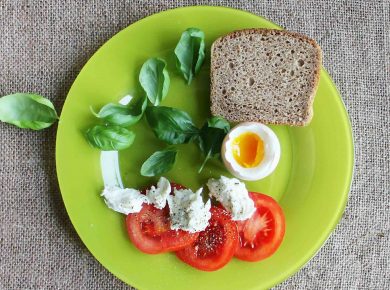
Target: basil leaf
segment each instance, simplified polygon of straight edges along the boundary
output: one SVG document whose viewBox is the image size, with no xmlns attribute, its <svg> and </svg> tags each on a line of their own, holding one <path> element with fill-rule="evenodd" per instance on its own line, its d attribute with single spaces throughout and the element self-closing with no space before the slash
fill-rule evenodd
<svg viewBox="0 0 390 290">
<path fill-rule="evenodd" d="M 52 125 L 59 118 L 52 103 L 47 99 L 39 95 L 24 93 L 15 93 L 17 94 L 8 95 L 0 98 L 0 121 L 15 125 L 16 127 L 38 130 L 46 128 Z"/>
<path fill-rule="evenodd" d="M 143 98 L 138 98 L 132 101 L 127 105 L 116 104 L 110 103 L 106 105 L 97 113 L 93 112 L 96 117 L 105 121 L 106 123 L 115 125 L 124 126 L 130 126 L 138 122 L 141 118 L 146 108 L 147 104 L 147 100 L 145 96 L 141 97 Z"/>
<path fill-rule="evenodd" d="M 87 130 L 86 137 L 89 143 L 94 147 L 99 149 L 103 151 L 122 150 L 127 148 L 131 146 L 135 138 L 135 134 L 127 129 L 120 126 L 114 125 L 105 126 L 97 125 Z"/>
<path fill-rule="evenodd" d="M 230 126 L 229 122 L 227 122 L 224 118 L 216 116 L 213 116 L 207 121 L 208 125 L 208 127 L 214 128 L 218 128 L 224 130 L 226 134 L 227 133 L 230 131 Z"/>
<path fill-rule="evenodd" d="M 186 112 L 174 108 L 168 107 L 161 106 L 157 107 L 148 107 L 145 112 L 146 118 L 150 126 L 155 134 L 157 138 L 169 144 L 180 144 L 187 143 L 195 136 L 199 133 L 199 129 L 194 125 L 190 117 Z"/>
<path fill-rule="evenodd" d="M 204 32 L 197 28 L 189 28 L 183 32 L 179 41 L 174 51 L 176 59 L 176 65 L 178 70 L 180 70 L 188 84 L 190 84 L 195 75 L 198 73 L 204 61 L 205 55 L 205 49 Z"/>
<path fill-rule="evenodd" d="M 170 83 L 170 80 L 168 72 L 166 68 L 166 63 L 163 59 L 157 58 L 149 58 L 143 65 L 141 69 L 139 77 L 139 81 L 142 87 L 151 103 L 155 106 L 159 105 L 160 103 L 165 97 L 167 95 Z"/>
<path fill-rule="evenodd" d="M 216 158 L 220 156 L 221 148 L 224 139 L 226 135 L 230 129 L 229 123 L 224 119 L 220 117 L 213 117 L 208 120 L 200 130 L 200 137 L 197 139 L 199 148 L 204 154 L 205 158 L 198 172 L 199 173 L 202 171 L 205 165 L 210 158 Z"/>
<path fill-rule="evenodd" d="M 160 175 L 172 169 L 173 165 L 174 165 L 177 153 L 177 150 L 173 148 L 169 148 L 161 151 L 157 151 L 150 156 L 143 164 L 140 171 L 141 175 L 146 176 L 153 176 Z"/>
</svg>

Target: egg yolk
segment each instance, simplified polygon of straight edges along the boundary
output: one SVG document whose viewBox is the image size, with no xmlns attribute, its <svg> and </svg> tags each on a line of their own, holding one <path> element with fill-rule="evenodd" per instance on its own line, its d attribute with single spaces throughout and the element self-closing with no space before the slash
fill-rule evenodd
<svg viewBox="0 0 390 290">
<path fill-rule="evenodd" d="M 264 144 L 262 139 L 256 134 L 248 132 L 240 135 L 233 140 L 232 145 L 233 156 L 236 161 L 242 166 L 246 168 L 251 168 L 256 166 L 260 164 L 264 157 Z"/>
</svg>

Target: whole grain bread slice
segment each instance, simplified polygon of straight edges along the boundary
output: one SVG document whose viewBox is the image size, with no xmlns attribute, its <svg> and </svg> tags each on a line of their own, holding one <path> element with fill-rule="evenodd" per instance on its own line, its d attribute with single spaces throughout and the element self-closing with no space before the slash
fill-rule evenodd
<svg viewBox="0 0 390 290">
<path fill-rule="evenodd" d="M 232 122 L 256 121 L 268 124 L 277 124 L 295 126 L 305 126 L 311 121 L 313 114 L 313 103 L 319 81 L 322 58 L 322 51 L 316 42 L 308 37 L 297 33 L 282 30 L 262 29 L 246 29 L 232 32 L 216 40 L 213 44 L 211 50 L 211 111 L 213 115 L 221 116 Z"/>
</svg>

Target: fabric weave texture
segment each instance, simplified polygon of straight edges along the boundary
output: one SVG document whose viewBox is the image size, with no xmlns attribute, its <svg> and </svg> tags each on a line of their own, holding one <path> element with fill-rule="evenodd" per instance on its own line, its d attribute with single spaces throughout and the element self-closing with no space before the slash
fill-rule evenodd
<svg viewBox="0 0 390 290">
<path fill-rule="evenodd" d="M 36 92 L 50 98 L 60 112 L 70 86 L 85 63 L 100 46 L 117 32 L 140 19 L 163 10 L 188 5 L 220 5 L 242 9 L 265 17 L 287 29 L 303 33 L 317 40 L 324 52 L 324 65 L 334 80 L 341 93 L 352 122 L 355 147 L 355 173 L 347 208 L 337 228 L 316 256 L 301 270 L 274 289 L 390 289 L 390 132 L 390 1 L 342 0 L 307 1 L 299 0 L 257 1 L 192 1 L 164 0 L 160 1 L 102 0 L 79 1 L 75 0 L 0 0 L 0 96 L 16 92 Z M 55 171 L 55 142 L 56 126 L 38 132 L 23 130 L 1 123 L 0 132 L 0 289 L 128 289 L 130 288 L 107 271 L 92 257 L 75 232 L 66 213 L 59 190 Z"/>
</svg>

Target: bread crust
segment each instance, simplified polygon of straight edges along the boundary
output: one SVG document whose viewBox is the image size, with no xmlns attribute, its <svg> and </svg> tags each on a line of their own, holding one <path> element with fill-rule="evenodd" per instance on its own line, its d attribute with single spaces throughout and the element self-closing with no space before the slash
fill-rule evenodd
<svg viewBox="0 0 390 290">
<path fill-rule="evenodd" d="M 255 121 L 267 124 L 297 126 L 305 126 L 309 124 L 313 116 L 313 104 L 319 83 L 322 61 L 322 52 L 320 47 L 316 42 L 316 41 L 306 36 L 299 33 L 284 30 L 257 28 L 252 28 L 248 29 L 245 29 L 234 31 L 215 40 L 211 48 L 211 70 L 210 74 L 211 84 L 211 90 L 210 94 L 211 102 L 211 111 L 212 115 L 224 116 L 228 120 L 234 122 Z M 216 85 L 213 72 L 217 65 L 215 53 L 218 49 L 217 47 L 225 42 L 243 35 L 252 35 L 257 34 L 262 36 L 275 35 L 283 35 L 298 39 L 309 44 L 315 48 L 316 52 L 315 66 L 313 71 L 314 75 L 314 78 L 310 84 L 311 91 L 307 101 L 308 109 L 305 116 L 300 120 L 296 120 L 288 122 L 279 122 L 275 120 L 262 119 L 254 116 L 245 116 L 245 118 L 235 118 L 232 116 L 227 116 L 226 112 L 223 112 L 218 103 L 218 93 L 216 90 Z"/>
</svg>

